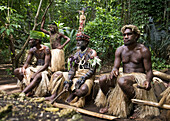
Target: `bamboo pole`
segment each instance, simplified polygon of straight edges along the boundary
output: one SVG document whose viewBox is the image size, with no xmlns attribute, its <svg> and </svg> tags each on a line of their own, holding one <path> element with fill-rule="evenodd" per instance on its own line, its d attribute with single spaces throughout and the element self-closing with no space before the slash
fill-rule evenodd
<svg viewBox="0 0 170 121">
<path fill-rule="evenodd" d="M 158 77 L 162 79 L 170 82 L 170 75 L 156 70 L 153 70 L 153 75 Z"/>
<path fill-rule="evenodd" d="M 170 105 L 165 104 L 161 105 L 163 106 L 159 105 L 160 104 L 155 102 L 142 100 L 136 99 L 131 99 L 132 103 L 140 104 L 143 105 L 147 105 L 151 106 L 158 107 L 166 109 L 169 109 L 170 111 Z"/>
<path fill-rule="evenodd" d="M 104 114 L 102 114 L 91 111 L 86 110 L 81 108 L 75 107 L 69 105 L 58 103 L 57 103 L 52 104 L 56 107 L 61 108 L 66 108 L 73 109 L 78 112 L 81 113 L 92 116 L 105 119 L 110 120 L 117 119 L 118 117 L 108 115 Z"/>
</svg>

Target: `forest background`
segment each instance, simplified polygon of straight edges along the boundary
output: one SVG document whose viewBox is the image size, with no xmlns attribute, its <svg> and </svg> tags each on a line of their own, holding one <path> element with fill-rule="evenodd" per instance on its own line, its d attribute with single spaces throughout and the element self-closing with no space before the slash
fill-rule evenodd
<svg viewBox="0 0 170 121">
<path fill-rule="evenodd" d="M 22 64 L 23 64 L 23 58 L 26 52 L 29 48 L 28 44 L 29 38 L 29 34 L 31 30 L 35 30 L 40 31 L 40 26 L 42 18 L 45 12 L 47 12 L 46 17 L 45 30 L 51 22 L 56 22 L 59 27 L 59 31 L 63 33 L 71 39 L 71 42 L 64 48 L 65 52 L 65 56 L 66 60 L 75 50 L 76 42 L 76 35 L 79 25 L 79 10 L 88 7 L 86 10 L 86 18 L 85 33 L 91 37 L 89 46 L 97 51 L 99 57 L 102 61 L 102 65 L 113 64 L 114 58 L 115 49 L 123 44 L 123 40 L 122 35 L 120 31 L 121 27 L 126 24 L 133 24 L 139 27 L 141 31 L 141 36 L 138 42 L 142 43 L 149 48 L 152 54 L 152 63 L 153 69 L 160 70 L 166 68 L 170 68 L 170 34 L 169 36 L 170 28 L 169 16 L 170 6 L 170 0 L 1 0 L 0 3 L 0 58 L 0 63 L 12 63 L 14 69 Z M 49 41 L 47 36 L 47 39 L 42 40 L 44 44 L 48 45 Z M 10 74 L 14 70 L 7 70 Z"/>
</svg>

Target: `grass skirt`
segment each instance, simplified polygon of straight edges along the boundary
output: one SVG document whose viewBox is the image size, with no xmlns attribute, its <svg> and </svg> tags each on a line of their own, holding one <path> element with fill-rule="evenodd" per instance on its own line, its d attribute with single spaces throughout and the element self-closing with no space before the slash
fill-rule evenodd
<svg viewBox="0 0 170 121">
<path fill-rule="evenodd" d="M 64 86 L 63 85 L 64 81 L 67 81 L 68 79 L 68 72 L 64 72 L 58 71 L 59 72 L 55 72 L 52 76 L 50 82 L 50 84 L 49 89 L 52 94 L 55 92 L 57 92 L 58 95 L 61 91 L 62 91 Z M 75 84 L 78 79 L 82 76 L 86 74 L 89 70 L 87 69 L 78 69 L 80 70 L 76 71 L 76 73 L 73 79 L 73 85 L 71 87 L 72 92 L 75 89 Z M 72 105 L 73 105 L 77 107 L 84 107 L 85 103 L 85 97 L 77 98 L 76 96 L 75 99 L 69 104 Z M 91 92 L 91 91 L 93 84 L 94 80 L 94 76 L 91 78 L 86 80 L 85 83 L 88 87 L 89 90 L 87 94 L 86 95 L 86 96 L 90 94 Z M 67 92 L 69 93 L 66 93 L 60 96 L 59 99 L 66 100 L 70 94 L 71 92 Z"/>
<path fill-rule="evenodd" d="M 48 88 L 49 84 L 49 80 L 48 76 L 49 72 L 47 71 L 43 71 L 42 73 L 41 71 L 42 78 L 39 84 L 39 85 L 36 86 L 33 90 L 34 95 L 40 97 L 47 95 L 49 93 Z M 39 70 L 42 66 L 36 66 L 38 67 L 33 68 L 35 67 L 28 67 L 26 70 L 26 76 L 25 74 L 22 82 L 21 83 L 18 79 L 18 86 L 20 86 L 22 90 L 31 83 L 30 80 L 33 74 Z"/>
<path fill-rule="evenodd" d="M 65 64 L 64 51 L 60 49 L 52 49 L 51 52 L 52 57 L 51 58 L 51 71 L 54 72 L 59 71 L 63 71 L 65 68 Z"/>
<path fill-rule="evenodd" d="M 108 96 L 107 100 L 106 97 L 104 94 L 100 94 L 103 92 L 101 91 L 99 91 L 95 100 L 96 107 L 97 106 L 103 106 L 104 104 L 109 107 L 108 112 L 108 113 L 118 117 L 121 118 L 127 118 L 133 108 L 133 105 L 130 100 L 126 97 L 121 89 L 117 83 L 115 87 L 116 88 L 111 88 L 109 94 L 108 92 Z M 134 84 L 135 94 L 136 94 L 135 98 L 137 99 L 146 100 L 150 101 L 157 102 L 157 100 L 153 90 L 153 88 L 152 87 L 149 91 L 143 90 L 145 89 L 141 89 L 137 88 Z M 156 116 L 160 114 L 158 108 L 149 106 L 141 106 L 140 104 L 139 109 L 139 117 L 142 118 L 143 118 L 148 115 L 154 115 Z M 138 73 L 124 74 L 122 72 L 118 78 L 119 79 L 120 77 L 132 75 L 136 78 L 135 79 L 134 81 L 139 85 L 142 85 L 146 78 L 146 75 L 142 73 Z"/>
</svg>

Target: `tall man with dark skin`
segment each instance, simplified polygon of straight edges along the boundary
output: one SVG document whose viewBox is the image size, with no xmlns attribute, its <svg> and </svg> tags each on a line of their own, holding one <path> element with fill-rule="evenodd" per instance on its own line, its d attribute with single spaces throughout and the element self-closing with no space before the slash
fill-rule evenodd
<svg viewBox="0 0 170 121">
<path fill-rule="evenodd" d="M 58 27 L 55 23 L 53 23 L 49 25 L 48 26 L 48 27 L 50 31 L 47 31 L 47 30 L 43 28 L 45 23 L 45 16 L 43 16 L 41 26 L 41 28 L 40 28 L 42 32 L 44 32 L 46 34 L 50 35 L 50 45 L 52 50 L 51 51 L 52 56 L 51 61 L 51 69 L 54 73 L 54 71 L 64 70 L 65 62 L 64 55 L 64 51 L 62 49 L 69 43 L 70 39 L 70 38 L 59 32 Z M 61 45 L 61 40 L 63 38 L 67 40 Z"/>
<path fill-rule="evenodd" d="M 22 84 L 26 84 L 25 85 L 26 87 L 22 92 L 22 93 L 27 94 L 32 91 L 35 87 L 39 85 L 40 81 L 42 81 L 42 76 L 43 72 L 45 72 L 48 68 L 50 64 L 51 55 L 50 53 L 50 49 L 46 46 L 41 44 L 41 37 L 35 34 L 36 32 L 37 31 L 32 31 L 30 35 L 30 38 L 29 43 L 31 48 L 30 49 L 28 54 L 27 59 L 23 67 L 22 68 L 18 68 L 14 70 L 14 72 L 15 76 L 19 79 Z M 38 68 L 29 67 L 29 63 L 30 64 L 33 57 L 34 55 L 37 60 L 36 63 L 36 67 Z M 36 96 L 43 96 L 44 94 L 40 93 L 42 94 L 38 93 L 41 94 Z M 23 80 L 25 77 L 25 81 L 27 81 L 27 82 L 23 82 Z M 28 72 L 31 71 L 31 73 Z M 25 76 L 28 75 L 30 76 Z M 22 86 L 24 85 L 20 85 Z M 31 84 L 28 84 L 29 83 Z"/>
<path fill-rule="evenodd" d="M 122 29 L 121 31 L 123 35 L 124 45 L 121 46 L 116 49 L 115 55 L 114 66 L 110 74 L 111 75 L 105 75 L 101 77 L 100 76 L 99 82 L 100 88 L 102 92 L 105 96 L 111 95 L 116 98 L 120 98 L 118 96 L 121 95 L 121 94 L 116 94 L 119 95 L 113 94 L 116 89 L 115 89 L 111 92 L 109 92 L 110 88 L 116 88 L 121 92 L 123 92 L 122 94 L 123 100 L 129 100 L 124 102 L 126 103 L 127 101 L 130 106 L 130 99 L 135 98 L 138 96 L 136 89 L 137 90 L 143 91 L 146 93 L 150 91 L 151 93 L 151 83 L 153 75 L 152 71 L 151 54 L 148 48 L 144 46 L 144 45 L 137 42 L 140 36 L 140 32 L 138 28 L 136 26 L 132 25 L 125 25 Z M 101 108 L 99 112 L 101 113 L 105 113 L 109 111 L 114 115 L 116 115 L 120 117 L 128 117 L 126 116 L 130 114 L 125 111 L 125 113 L 110 111 L 113 110 L 108 108 L 112 107 L 107 105 L 117 105 L 112 103 L 110 99 L 110 103 L 108 100 L 106 107 L 105 105 L 105 108 Z M 119 69 L 122 62 L 123 66 L 123 74 L 119 74 Z M 156 98 L 154 94 L 152 94 L 154 102 Z M 137 88 L 133 87 L 136 82 L 137 84 Z M 97 97 L 96 99 L 96 104 L 99 105 L 98 101 Z M 158 113 L 152 114 L 154 115 L 158 115 L 159 113 L 160 112 L 156 111 Z M 112 106 L 117 109 L 119 108 L 117 107 Z M 128 107 L 126 104 L 125 107 L 127 106 Z"/>
</svg>

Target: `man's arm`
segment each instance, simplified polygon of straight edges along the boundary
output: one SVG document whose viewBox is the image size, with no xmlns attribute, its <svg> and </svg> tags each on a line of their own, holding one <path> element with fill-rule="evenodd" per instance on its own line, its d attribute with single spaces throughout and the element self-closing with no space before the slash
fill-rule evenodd
<svg viewBox="0 0 170 121">
<path fill-rule="evenodd" d="M 64 38 L 65 39 L 66 39 L 65 43 L 59 47 L 58 48 L 58 49 L 62 49 L 63 48 L 67 45 L 70 40 L 70 38 L 61 33 L 60 32 L 60 36 Z"/>
<path fill-rule="evenodd" d="M 153 76 L 152 67 L 151 58 L 151 54 L 148 48 L 144 47 L 142 50 L 143 62 L 146 75 L 146 82 L 145 80 L 144 84 L 146 88 L 146 89 L 150 89 L 150 83 L 152 80 Z"/>
<path fill-rule="evenodd" d="M 121 53 L 123 49 L 123 46 L 122 46 L 118 48 L 117 47 L 115 54 L 115 56 L 114 65 L 110 75 L 110 79 L 114 78 L 113 77 L 113 76 L 117 77 L 119 74 L 119 69 L 121 62 Z"/>
<path fill-rule="evenodd" d="M 41 24 L 40 30 L 46 34 L 50 35 L 48 34 L 50 34 L 48 31 L 43 28 L 45 23 L 45 16 L 43 16 Z"/>
</svg>

